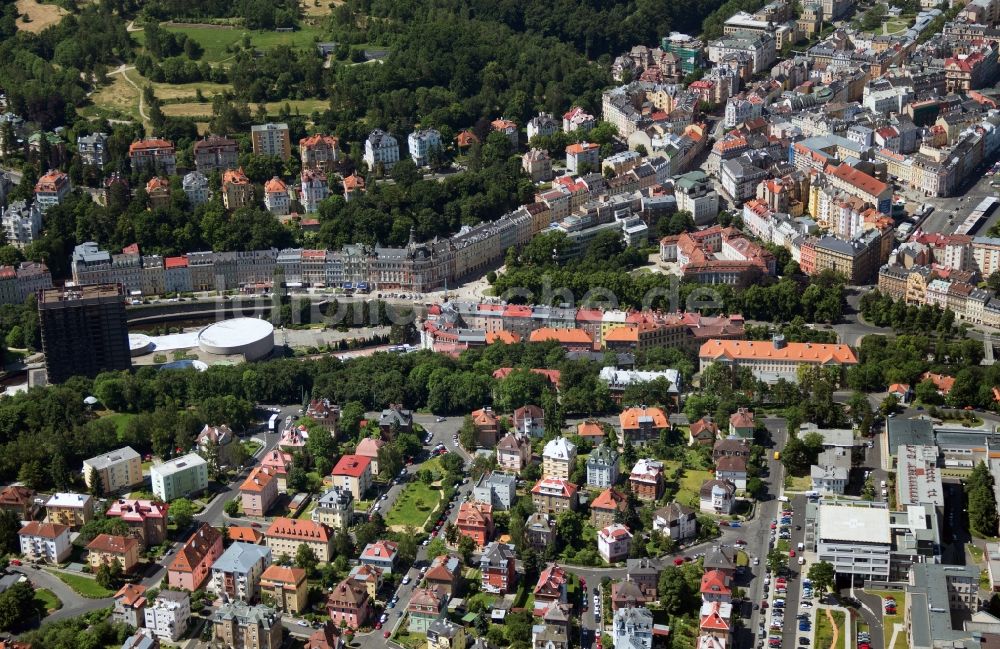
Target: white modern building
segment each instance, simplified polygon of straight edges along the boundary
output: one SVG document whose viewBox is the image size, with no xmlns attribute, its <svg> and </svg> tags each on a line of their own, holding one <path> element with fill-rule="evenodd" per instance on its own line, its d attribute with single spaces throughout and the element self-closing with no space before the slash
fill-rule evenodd
<svg viewBox="0 0 1000 649">
<path fill-rule="evenodd" d="M 408 145 L 410 156 L 414 163 L 419 167 L 429 166 L 430 162 L 430 158 L 432 151 L 441 149 L 441 140 L 440 133 L 435 129 L 430 128 L 415 131 L 408 136 Z"/>
<path fill-rule="evenodd" d="M 186 630 L 191 615 L 190 600 L 190 595 L 187 591 L 163 590 L 157 596 L 153 603 L 144 609 L 145 627 L 162 640 L 177 642 Z"/>
<path fill-rule="evenodd" d="M 195 453 L 191 453 L 184 456 L 176 458 L 162 464 L 151 467 L 150 472 L 153 493 L 166 502 L 204 490 L 208 485 L 208 465 L 205 459 Z"/>
<path fill-rule="evenodd" d="M 817 541 L 816 550 L 819 560 L 831 563 L 838 574 L 848 574 L 870 579 L 887 579 L 890 571 L 890 556 L 892 549 L 892 538 L 889 510 L 874 503 L 861 503 L 855 506 L 840 504 L 820 504 L 818 510 L 816 537 Z"/>
<path fill-rule="evenodd" d="M 399 160 L 399 148 L 397 140 L 391 135 L 380 129 L 375 129 L 368 137 L 365 142 L 365 152 L 363 158 L 371 171 L 379 165 L 388 173 Z"/>
<path fill-rule="evenodd" d="M 182 181 L 182 188 L 189 202 L 192 207 L 208 202 L 210 195 L 207 176 L 199 171 L 191 171 L 185 175 Z"/>
</svg>

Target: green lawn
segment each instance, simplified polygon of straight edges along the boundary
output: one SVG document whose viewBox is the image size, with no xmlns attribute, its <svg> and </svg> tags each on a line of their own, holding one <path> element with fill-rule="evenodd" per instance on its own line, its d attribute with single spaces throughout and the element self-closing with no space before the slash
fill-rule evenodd
<svg viewBox="0 0 1000 649">
<path fill-rule="evenodd" d="M 244 34 L 249 34 L 252 46 L 259 49 L 271 49 L 279 45 L 286 45 L 296 48 L 312 47 L 316 39 L 322 39 L 321 31 L 309 27 L 293 32 L 249 31 L 238 29 L 220 29 L 202 26 L 165 26 L 167 30 L 176 33 L 183 33 L 200 44 L 205 49 L 202 59 L 210 63 L 217 63 L 233 57 L 232 52 L 226 52 L 227 48 L 242 41 Z M 142 31 L 131 34 L 144 43 Z"/>
<path fill-rule="evenodd" d="M 114 591 L 109 590 L 99 585 L 93 578 L 60 571 L 50 571 L 56 576 L 64 582 L 79 594 L 87 598 L 98 599 L 108 597 L 114 594 Z"/>
<path fill-rule="evenodd" d="M 306 520 L 311 518 L 312 511 L 316 508 L 316 503 L 314 499 L 296 518 L 302 520 Z"/>
<path fill-rule="evenodd" d="M 897 615 L 887 615 L 882 612 L 884 637 L 883 646 L 887 649 L 894 649 L 889 644 L 895 624 L 904 624 L 904 619 L 903 615 L 906 605 L 906 595 L 905 591 L 876 590 L 866 590 L 867 593 L 884 598 L 890 596 L 895 598 L 897 606 Z M 907 647 L 907 641 L 905 632 L 901 631 L 897 636 L 896 647 Z"/>
<path fill-rule="evenodd" d="M 47 612 L 51 612 L 60 609 L 62 606 L 62 602 L 52 591 L 45 589 L 36 589 L 34 599 L 40 609 Z"/>
<path fill-rule="evenodd" d="M 817 610 L 817 621 L 814 644 L 814 649 L 836 649 L 836 647 L 832 646 L 834 625 L 838 630 L 837 646 L 843 646 L 844 635 L 847 631 L 845 625 L 845 614 L 841 611 L 833 611 L 832 614 L 834 624 L 833 626 L 825 613 L 825 609 Z"/>
<path fill-rule="evenodd" d="M 253 457 L 255 454 L 262 446 L 259 442 L 253 439 L 242 442 L 247 452 L 248 456 Z"/>
<path fill-rule="evenodd" d="M 417 481 L 408 484 L 396 501 L 386 517 L 386 525 L 410 526 L 417 528 L 422 527 L 433 512 L 441 498 L 441 491 Z"/>
<path fill-rule="evenodd" d="M 785 487 L 786 491 L 799 492 L 809 491 L 812 487 L 811 478 L 807 476 L 800 477 L 788 476 L 785 479 Z"/>
<path fill-rule="evenodd" d="M 116 429 L 119 434 L 123 433 L 127 424 L 136 415 L 129 413 L 118 413 L 109 411 L 105 411 L 108 413 L 102 415 L 104 418 L 114 422 Z"/>
<path fill-rule="evenodd" d="M 972 556 L 974 560 L 978 563 L 982 562 L 984 558 L 984 551 L 976 545 L 972 543 L 968 543 L 966 547 L 968 551 Z"/>
<path fill-rule="evenodd" d="M 676 498 L 679 503 L 692 507 L 698 507 L 700 500 L 699 494 L 701 487 L 706 481 L 714 478 L 714 474 L 709 471 L 688 469 L 681 480 L 680 485 L 680 489 L 677 494 Z"/>
</svg>

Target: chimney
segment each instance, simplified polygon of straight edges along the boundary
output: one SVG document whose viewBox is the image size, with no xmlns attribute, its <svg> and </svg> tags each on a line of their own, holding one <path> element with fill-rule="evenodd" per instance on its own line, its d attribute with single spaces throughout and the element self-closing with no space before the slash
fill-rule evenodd
<svg viewBox="0 0 1000 649">
<path fill-rule="evenodd" d="M 772 338 L 772 342 L 775 349 L 782 349 L 786 347 L 786 340 L 784 336 L 780 334 L 775 334 Z"/>
</svg>

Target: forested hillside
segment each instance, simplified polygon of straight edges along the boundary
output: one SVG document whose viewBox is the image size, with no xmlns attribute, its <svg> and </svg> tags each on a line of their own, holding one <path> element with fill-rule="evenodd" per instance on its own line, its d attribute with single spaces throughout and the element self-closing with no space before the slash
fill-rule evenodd
<svg viewBox="0 0 1000 649">
<path fill-rule="evenodd" d="M 605 54 L 615 55 L 635 44 L 652 44 L 671 31 L 697 33 L 701 30 L 702 20 L 722 4 L 721 0 L 683 0 L 676 2 L 652 0 L 557 0 L 549 1 L 498 0 L 353 0 L 352 5 L 362 12 L 404 23 L 421 20 L 428 14 L 450 14 L 484 22 L 501 23 L 516 32 L 555 38 L 573 46 L 587 57 L 595 59 Z"/>
</svg>

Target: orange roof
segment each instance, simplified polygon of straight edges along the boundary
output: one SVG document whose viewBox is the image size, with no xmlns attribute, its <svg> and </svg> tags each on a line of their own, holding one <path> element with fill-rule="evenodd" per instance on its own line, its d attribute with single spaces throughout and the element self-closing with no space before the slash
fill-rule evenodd
<svg viewBox="0 0 1000 649">
<path fill-rule="evenodd" d="M 953 387 L 956 378 L 947 375 L 937 374 L 929 372 L 925 372 L 921 377 L 921 381 L 929 380 L 934 384 L 938 391 L 945 395 L 949 393 Z"/>
<path fill-rule="evenodd" d="M 604 342 L 638 342 L 638 328 L 634 326 L 618 326 L 609 330 L 604 336 Z"/>
<path fill-rule="evenodd" d="M 135 537 L 129 536 L 128 537 L 115 535 L 104 534 L 100 534 L 87 545 L 87 549 L 94 552 L 117 554 L 124 554 L 130 551 L 138 545 L 139 541 Z"/>
<path fill-rule="evenodd" d="M 55 539 L 71 528 L 65 525 L 50 523 L 40 523 L 36 521 L 30 521 L 20 529 L 19 535 L 24 536 L 32 536 Z"/>
<path fill-rule="evenodd" d="M 248 526 L 231 526 L 228 530 L 228 536 L 231 541 L 239 541 L 257 544 L 262 540 L 263 534 L 252 527 Z"/>
<path fill-rule="evenodd" d="M 148 138 L 131 143 L 129 149 L 129 153 L 131 154 L 136 151 L 148 149 L 174 149 L 174 144 L 167 140 L 155 138 Z"/>
<path fill-rule="evenodd" d="M 521 337 L 519 334 L 505 330 L 501 330 L 496 332 L 490 332 L 486 333 L 486 343 L 491 344 L 498 342 L 506 344 L 515 344 L 521 341 Z"/>
<path fill-rule="evenodd" d="M 300 148 L 312 148 L 321 145 L 327 146 L 332 148 L 336 148 L 339 142 L 338 137 L 320 134 L 315 134 L 301 139 L 299 143 Z"/>
<path fill-rule="evenodd" d="M 531 332 L 529 339 L 530 342 L 542 342 L 554 340 L 562 344 L 580 344 L 593 345 L 592 339 L 588 333 L 581 329 L 564 329 L 560 328 L 542 327 Z"/>
<path fill-rule="evenodd" d="M 239 491 L 254 492 L 262 492 L 276 477 L 271 474 L 265 467 L 257 466 L 251 472 L 241 486 Z"/>
<path fill-rule="evenodd" d="M 826 171 L 829 174 L 873 196 L 878 196 L 888 190 L 888 185 L 865 173 L 852 167 L 846 163 L 841 163 L 837 168 L 828 167 Z"/>
<path fill-rule="evenodd" d="M 228 184 L 249 184 L 250 181 L 241 168 L 237 169 L 229 169 L 224 172 L 222 181 L 223 185 Z"/>
<path fill-rule="evenodd" d="M 299 583 L 304 582 L 306 575 L 306 571 L 300 568 L 279 566 L 278 564 L 271 564 L 261 575 L 261 581 L 275 582 L 284 584 L 286 588 L 290 587 L 294 588 Z"/>
<path fill-rule="evenodd" d="M 275 176 L 264 184 L 264 189 L 266 193 L 287 193 L 287 186 L 281 179 Z"/>
<path fill-rule="evenodd" d="M 221 538 L 221 532 L 215 527 L 203 522 L 198 529 L 191 536 L 178 552 L 169 567 L 169 571 L 182 572 L 193 572 L 215 545 Z"/>
<path fill-rule="evenodd" d="M 640 418 L 647 417 L 651 418 L 653 428 L 666 428 L 668 425 L 668 418 L 662 409 L 654 407 L 641 408 L 637 407 L 632 407 L 622 412 L 619 417 L 621 428 L 624 430 L 633 430 L 639 428 L 639 422 Z"/>
<path fill-rule="evenodd" d="M 147 182 L 146 187 L 147 193 L 159 190 L 169 190 L 169 179 L 163 178 L 157 176 L 152 178 Z"/>
<path fill-rule="evenodd" d="M 363 190 L 365 187 L 365 182 L 364 178 L 355 174 L 353 174 L 344 178 L 343 182 L 345 191 Z"/>
<path fill-rule="evenodd" d="M 755 424 L 753 411 L 752 411 L 742 407 L 730 416 L 730 425 L 737 428 L 752 428 Z"/>
<path fill-rule="evenodd" d="M 494 130 L 505 130 L 513 128 L 516 130 L 517 126 L 513 121 L 503 118 L 492 120 L 491 125 Z"/>
<path fill-rule="evenodd" d="M 598 496 L 594 500 L 590 505 L 591 509 L 618 510 L 624 510 L 627 506 L 627 500 L 625 496 L 613 488 L 607 488 Z"/>
<path fill-rule="evenodd" d="M 134 607 L 141 605 L 145 603 L 145 597 L 146 587 L 140 584 L 125 584 L 122 588 L 117 591 L 114 596 L 116 600 L 120 600 L 125 606 Z"/>
<path fill-rule="evenodd" d="M 470 146 L 474 143 L 479 142 L 479 138 L 470 130 L 465 130 L 456 135 L 456 142 L 459 147 L 465 147 Z"/>
<path fill-rule="evenodd" d="M 577 434 L 582 437 L 601 437 L 605 436 L 604 430 L 598 422 L 594 421 L 585 421 L 579 423 L 577 429 Z"/>
<path fill-rule="evenodd" d="M 898 393 L 905 394 L 909 392 L 910 388 L 909 384 L 899 383 L 895 383 L 890 385 L 888 389 L 888 393 Z"/>
<path fill-rule="evenodd" d="M 723 340 L 711 339 L 702 344 L 699 355 L 702 359 L 716 360 L 722 358 L 733 360 L 787 360 L 805 363 L 857 364 L 857 358 L 850 346 L 839 344 L 803 343 L 787 342 L 783 348 L 778 349 L 769 341 Z"/>
<path fill-rule="evenodd" d="M 330 542 L 332 530 L 323 524 L 304 519 L 294 519 L 278 517 L 273 522 L 266 532 L 264 536 L 298 539 L 308 541 Z"/>
<path fill-rule="evenodd" d="M 492 521 L 492 505 L 478 501 L 473 500 L 464 502 L 460 505 L 456 520 L 458 524 L 486 525 Z"/>
<path fill-rule="evenodd" d="M 595 143 L 584 142 L 580 143 L 575 143 L 566 147 L 565 152 L 570 155 L 576 155 L 594 150 L 599 149 L 599 145 Z"/>
<path fill-rule="evenodd" d="M 54 192 L 59 190 L 60 186 L 68 182 L 68 175 L 63 172 L 56 170 L 50 170 L 38 180 L 35 186 L 35 192 Z"/>
</svg>

